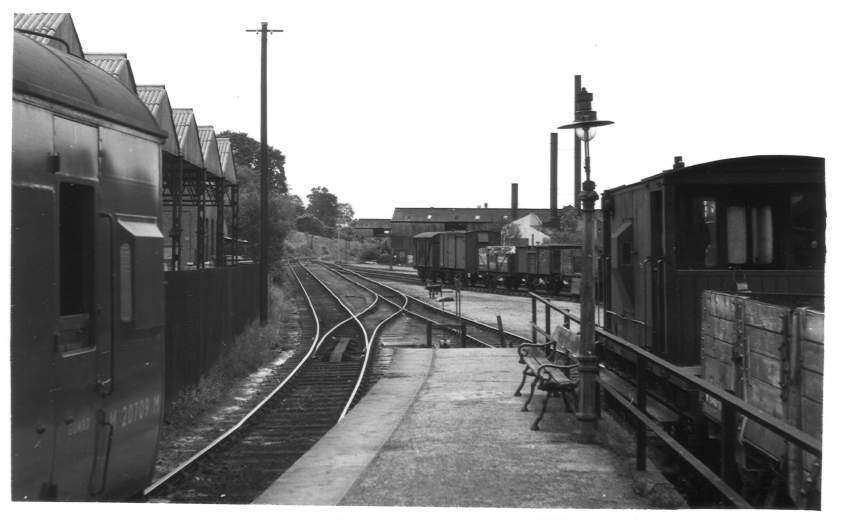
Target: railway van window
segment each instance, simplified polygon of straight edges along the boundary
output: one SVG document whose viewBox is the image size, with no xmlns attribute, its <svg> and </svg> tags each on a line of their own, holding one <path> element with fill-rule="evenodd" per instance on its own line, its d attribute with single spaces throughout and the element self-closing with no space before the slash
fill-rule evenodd
<svg viewBox="0 0 849 520">
<path fill-rule="evenodd" d="M 728 258 L 728 264 L 746 264 L 765 265 L 770 264 L 774 261 L 773 248 L 773 229 L 772 208 L 768 205 L 757 207 L 740 206 L 729 206 L 726 211 Z"/>
<path fill-rule="evenodd" d="M 824 251 L 819 221 L 822 217 L 820 206 L 813 195 L 809 193 L 793 193 L 791 197 L 790 215 L 791 225 L 791 261 L 792 265 L 800 267 L 814 266 L 821 267 L 824 263 L 822 251 Z"/>
<path fill-rule="evenodd" d="M 682 241 L 682 256 L 683 264 L 692 267 L 716 267 L 718 262 L 717 237 L 716 200 L 711 197 L 698 196 L 691 199 L 688 221 L 685 226 Z"/>
<path fill-rule="evenodd" d="M 120 293 L 120 317 L 122 321 L 127 322 L 131 321 L 133 316 L 132 281 L 132 261 L 131 248 L 129 244 L 125 243 L 119 247 L 119 271 Z"/>
<path fill-rule="evenodd" d="M 84 314 L 91 312 L 93 301 L 93 265 L 95 204 L 94 187 L 69 183 L 61 183 L 59 190 L 59 253 L 60 275 L 59 285 L 60 297 L 60 315 Z"/>
</svg>

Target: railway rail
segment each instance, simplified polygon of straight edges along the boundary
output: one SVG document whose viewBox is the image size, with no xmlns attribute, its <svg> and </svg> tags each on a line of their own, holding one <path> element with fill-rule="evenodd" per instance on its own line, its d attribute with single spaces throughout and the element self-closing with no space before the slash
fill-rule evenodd
<svg viewBox="0 0 849 520">
<path fill-rule="evenodd" d="M 301 265 L 292 265 L 291 272 L 301 289 L 313 315 L 315 332 L 311 345 L 303 352 L 289 376 L 274 389 L 240 421 L 207 446 L 144 490 L 143 498 L 148 501 L 211 503 L 249 503 L 340 420 L 362 394 L 367 368 L 373 365 L 377 356 L 370 347 L 369 334 L 359 317 L 376 309 L 377 296 L 369 303 L 364 302 L 362 291 L 356 298 L 362 303 L 355 311 L 351 310 L 316 273 Z M 381 322 L 373 320 L 373 332 L 378 329 Z"/>
<path fill-rule="evenodd" d="M 466 330 L 466 336 L 469 341 L 479 346 L 490 348 L 497 348 L 502 346 L 502 336 L 498 329 L 489 325 L 464 317 L 458 320 L 456 314 L 436 308 L 426 302 L 402 293 L 397 290 L 370 278 L 356 270 L 334 264 L 324 263 L 327 268 L 356 277 L 369 288 L 388 298 L 396 298 L 403 297 L 408 300 L 404 313 L 415 317 L 436 326 L 448 328 L 458 335 L 462 334 L 460 323 Z M 506 347 L 511 343 L 529 342 L 529 339 L 509 332 L 504 331 L 503 336 Z"/>
</svg>

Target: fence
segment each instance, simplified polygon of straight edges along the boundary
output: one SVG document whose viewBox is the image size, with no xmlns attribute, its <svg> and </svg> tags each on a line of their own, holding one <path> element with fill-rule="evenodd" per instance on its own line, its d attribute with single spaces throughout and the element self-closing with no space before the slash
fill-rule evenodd
<svg viewBox="0 0 849 520">
<path fill-rule="evenodd" d="M 693 375 L 656 355 L 601 328 L 596 326 L 595 335 L 602 359 L 605 345 L 614 345 L 635 357 L 637 366 L 637 385 L 636 403 L 631 402 L 614 389 L 599 381 L 607 395 L 617 400 L 637 421 L 638 425 L 635 432 L 637 464 L 637 469 L 643 471 L 646 467 L 646 434 L 648 428 L 718 491 L 734 507 L 746 508 L 751 506 L 732 486 L 737 438 L 738 415 L 745 417 L 821 460 L 822 454 L 821 440 L 766 413 L 719 387 Z M 647 389 L 646 381 L 650 364 L 668 374 L 686 382 L 692 390 L 701 392 L 714 399 L 721 406 L 720 461 L 720 476 L 715 473 L 684 446 L 677 441 L 646 413 Z M 572 321 L 579 324 L 580 320 L 568 312 L 553 306 L 549 300 L 531 292 L 532 302 L 533 342 L 537 341 L 537 330 L 544 330 L 537 326 L 537 301 L 545 306 L 545 333 L 551 337 L 551 312 L 560 313 L 565 325 Z"/>
<path fill-rule="evenodd" d="M 181 390 L 198 383 L 202 375 L 206 373 L 218 358 L 225 347 L 232 344 L 235 337 L 258 316 L 259 301 L 258 296 L 259 268 L 258 264 L 241 264 L 233 266 L 210 269 L 166 272 L 165 325 L 165 403 L 170 404 Z"/>
</svg>

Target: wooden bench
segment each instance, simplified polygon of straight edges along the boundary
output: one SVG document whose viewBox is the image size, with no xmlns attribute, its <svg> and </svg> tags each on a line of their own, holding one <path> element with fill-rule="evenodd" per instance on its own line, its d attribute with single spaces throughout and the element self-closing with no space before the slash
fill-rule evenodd
<svg viewBox="0 0 849 520">
<path fill-rule="evenodd" d="M 519 363 L 525 365 L 522 380 L 514 395 L 519 396 L 528 376 L 533 376 L 530 393 L 521 410 L 528 411 L 528 405 L 533 397 L 536 388 L 546 392 L 541 411 L 530 429 L 538 431 L 540 422 L 546 410 L 548 401 L 552 395 L 558 395 L 562 397 L 567 412 L 574 412 L 575 406 L 568 401 L 567 394 L 574 396 L 574 391 L 578 382 L 577 377 L 572 372 L 579 366 L 574 360 L 570 348 L 579 343 L 579 335 L 571 332 L 566 341 L 555 341 L 548 337 L 549 341 L 543 344 L 523 343 L 518 347 Z"/>
</svg>

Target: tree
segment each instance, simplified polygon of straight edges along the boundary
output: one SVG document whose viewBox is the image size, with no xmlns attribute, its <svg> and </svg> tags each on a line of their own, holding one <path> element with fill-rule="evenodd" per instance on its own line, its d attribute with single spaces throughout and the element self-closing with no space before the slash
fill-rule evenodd
<svg viewBox="0 0 849 520">
<path fill-rule="evenodd" d="M 350 226 L 354 218 L 354 211 L 352 207 L 349 203 L 339 203 L 337 206 L 338 219 L 338 223 L 344 226 Z"/>
<path fill-rule="evenodd" d="M 313 187 L 307 197 L 309 201 L 306 212 L 314 216 L 318 219 L 326 226 L 331 228 L 335 227 L 339 216 L 339 205 L 337 196 L 328 191 L 326 187 Z"/>
<path fill-rule="evenodd" d="M 247 167 L 256 172 L 260 173 L 261 143 L 250 137 L 245 133 L 227 130 L 217 134 L 217 137 L 229 138 L 231 142 L 231 147 L 235 164 Z M 269 191 L 284 194 L 288 193 L 285 171 L 285 156 L 281 151 L 267 145 L 269 176 Z"/>
</svg>

